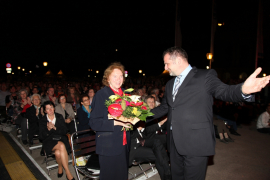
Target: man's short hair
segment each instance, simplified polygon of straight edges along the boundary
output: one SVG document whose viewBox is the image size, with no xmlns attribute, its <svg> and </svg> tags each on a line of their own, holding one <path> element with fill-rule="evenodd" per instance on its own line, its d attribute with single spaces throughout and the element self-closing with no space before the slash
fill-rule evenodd
<svg viewBox="0 0 270 180">
<path fill-rule="evenodd" d="M 147 102 L 147 100 L 150 99 L 154 99 L 155 102 L 155 98 L 151 95 L 147 95 L 149 96 L 146 96 L 144 101 L 145 101 L 146 104 Z"/>
<path fill-rule="evenodd" d="M 41 100 L 41 96 L 38 94 L 33 94 L 30 99 L 32 100 L 30 101 L 33 101 L 33 97 L 36 96 L 38 96 L 39 100 Z"/>
<path fill-rule="evenodd" d="M 188 56 L 187 52 L 183 49 L 178 47 L 173 47 L 169 48 L 163 52 L 163 59 L 166 54 L 170 55 L 170 60 L 174 60 L 178 57 L 182 57 L 184 59 L 188 61 Z"/>
<path fill-rule="evenodd" d="M 53 87 L 48 87 L 47 90 L 48 92 L 50 88 L 52 88 L 54 91 L 54 88 Z"/>
</svg>

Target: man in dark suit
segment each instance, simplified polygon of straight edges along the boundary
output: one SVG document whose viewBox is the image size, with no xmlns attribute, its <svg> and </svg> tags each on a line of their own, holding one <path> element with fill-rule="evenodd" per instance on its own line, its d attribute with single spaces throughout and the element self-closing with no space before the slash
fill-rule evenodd
<svg viewBox="0 0 270 180">
<path fill-rule="evenodd" d="M 140 121 L 136 124 L 136 128 L 132 131 L 131 132 L 131 147 L 129 157 L 129 165 L 132 165 L 133 160 L 147 162 L 155 162 L 157 170 L 158 170 L 160 177 L 163 180 L 169 180 L 171 179 L 171 175 L 169 163 L 169 159 L 166 151 L 165 148 L 162 143 L 158 138 L 155 138 L 156 132 L 157 131 L 161 129 L 161 127 L 167 119 L 164 120 L 159 122 L 151 125 L 146 125 L 145 127 L 145 122 Z"/>
<path fill-rule="evenodd" d="M 250 94 L 259 91 L 267 85 L 270 79 L 270 77 L 256 78 L 257 75 L 261 72 L 261 68 L 258 68 L 244 83 L 236 85 L 230 86 L 223 83 L 217 78 L 217 73 L 213 70 L 202 70 L 194 67 L 192 68 L 188 62 L 188 56 L 184 49 L 173 47 L 165 51 L 163 55 L 164 58 L 165 70 L 168 70 L 171 76 L 177 76 L 166 84 L 165 93 L 164 97 L 160 106 L 152 110 L 154 114 L 153 119 L 158 118 L 168 113 L 167 134 L 167 145 L 170 152 L 170 156 L 172 179 L 177 180 L 205 179 L 208 157 L 215 154 L 215 137 L 214 132 L 212 107 L 213 103 L 213 96 L 218 99 L 225 101 L 235 102 L 240 101 L 251 101 L 254 97 Z"/>
</svg>

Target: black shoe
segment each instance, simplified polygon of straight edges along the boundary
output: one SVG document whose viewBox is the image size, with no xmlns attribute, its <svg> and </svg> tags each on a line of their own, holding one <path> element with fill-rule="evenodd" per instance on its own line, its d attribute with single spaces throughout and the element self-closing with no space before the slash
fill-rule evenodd
<svg viewBox="0 0 270 180">
<path fill-rule="evenodd" d="M 26 145 L 28 144 L 27 140 L 22 140 L 23 144 Z"/>
<path fill-rule="evenodd" d="M 63 171 L 60 175 L 59 172 L 57 176 L 59 177 L 57 178 L 61 178 L 63 175 Z"/>
<path fill-rule="evenodd" d="M 234 142 L 234 140 L 230 138 L 226 138 L 224 139 L 228 142 Z"/>
<path fill-rule="evenodd" d="M 71 180 L 75 180 L 74 176 Z M 67 177 L 66 175 L 67 180 L 69 180 Z"/>
<path fill-rule="evenodd" d="M 237 136 L 242 136 L 240 134 L 235 131 L 230 133 Z"/>
<path fill-rule="evenodd" d="M 40 152 L 40 156 L 45 156 L 45 154 L 43 150 Z"/>
<path fill-rule="evenodd" d="M 224 138 L 219 140 L 221 141 L 219 142 L 222 142 L 226 144 L 228 144 L 228 143 Z"/>
</svg>

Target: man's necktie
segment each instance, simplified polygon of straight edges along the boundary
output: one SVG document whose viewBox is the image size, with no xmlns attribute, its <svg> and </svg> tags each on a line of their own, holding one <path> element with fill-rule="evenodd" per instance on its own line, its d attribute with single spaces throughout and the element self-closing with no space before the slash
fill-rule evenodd
<svg viewBox="0 0 270 180">
<path fill-rule="evenodd" d="M 175 99 L 175 97 L 177 93 L 180 86 L 180 81 L 181 75 L 180 75 L 176 77 L 176 80 L 174 84 L 174 90 L 172 95 L 173 97 L 173 102 Z"/>
</svg>

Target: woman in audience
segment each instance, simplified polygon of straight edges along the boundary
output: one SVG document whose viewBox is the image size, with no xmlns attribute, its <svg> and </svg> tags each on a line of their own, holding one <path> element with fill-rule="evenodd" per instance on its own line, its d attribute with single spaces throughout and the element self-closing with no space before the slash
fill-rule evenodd
<svg viewBox="0 0 270 180">
<path fill-rule="evenodd" d="M 66 101 L 69 103 L 72 103 L 72 105 L 74 109 L 75 110 L 76 110 L 80 107 L 79 102 L 79 94 L 75 91 L 75 87 L 70 87 L 69 90 Z"/>
<path fill-rule="evenodd" d="M 31 101 L 33 104 L 31 107 L 26 110 L 26 114 L 25 115 L 28 120 L 29 130 L 28 134 L 29 144 L 32 145 L 33 145 L 33 139 L 34 135 L 38 135 L 39 133 L 39 119 L 41 119 L 44 115 L 43 107 L 41 107 L 41 96 L 38 94 L 33 94 L 31 97 Z"/>
<path fill-rule="evenodd" d="M 93 100 L 93 98 L 95 94 L 95 90 L 92 88 L 90 89 L 89 89 L 88 93 L 90 104 L 90 106 Z"/>
<path fill-rule="evenodd" d="M 22 139 L 23 144 L 27 145 L 27 120 L 25 117 L 26 109 L 30 107 L 32 105 L 31 102 L 30 98 L 28 96 L 28 91 L 25 89 L 21 89 L 18 93 L 18 98 L 15 102 L 14 100 L 13 113 L 13 121 L 18 125 L 21 127 Z"/>
<path fill-rule="evenodd" d="M 68 179 L 74 179 L 68 167 L 68 152 L 70 152 L 71 151 L 68 140 L 66 135 L 67 131 L 64 118 L 61 114 L 55 113 L 55 106 L 53 102 L 49 101 L 45 101 L 43 106 L 45 111 L 47 115 L 43 116 L 40 121 L 39 132 L 39 138 L 42 140 L 43 144 L 43 148 L 47 155 L 52 153 L 53 152 L 55 153 L 55 157 L 58 164 L 58 178 L 62 177 L 63 175 L 63 166 L 66 173 L 67 180 Z"/>
<path fill-rule="evenodd" d="M 75 129 L 75 125 L 74 121 L 75 115 L 74 111 L 72 107 L 69 103 L 66 103 L 66 98 L 64 94 L 60 94 L 62 95 L 59 95 L 58 100 L 59 104 L 55 107 L 55 112 L 61 114 L 63 117 L 65 121 L 67 129 L 69 130 L 70 134 L 74 133 L 76 131 Z"/>
<path fill-rule="evenodd" d="M 77 113 L 78 118 L 77 123 L 78 124 L 77 127 L 78 131 L 80 131 L 90 129 L 89 125 L 87 124 L 89 124 L 91 108 L 89 98 L 87 95 L 82 95 L 80 99 L 81 105 L 81 106 L 82 107 L 78 108 Z"/>
</svg>

